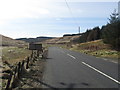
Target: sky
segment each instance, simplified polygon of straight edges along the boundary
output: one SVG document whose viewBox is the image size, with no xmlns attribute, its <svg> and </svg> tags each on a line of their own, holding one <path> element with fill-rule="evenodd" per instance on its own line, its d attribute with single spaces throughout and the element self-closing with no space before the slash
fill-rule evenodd
<svg viewBox="0 0 120 90">
<path fill-rule="evenodd" d="M 75 0 L 0 0 L 0 34 L 13 38 L 34 38 L 40 36 L 60 37 L 65 34 L 73 34 L 78 33 L 78 27 L 80 27 L 80 31 L 84 33 L 87 29 L 91 29 L 97 26 L 101 27 L 102 25 L 106 25 L 108 21 L 108 19 L 110 15 L 114 10 L 114 9 L 118 9 L 118 0 Z M 68 2 L 66 3 L 65 1 L 66 1 Z"/>
</svg>

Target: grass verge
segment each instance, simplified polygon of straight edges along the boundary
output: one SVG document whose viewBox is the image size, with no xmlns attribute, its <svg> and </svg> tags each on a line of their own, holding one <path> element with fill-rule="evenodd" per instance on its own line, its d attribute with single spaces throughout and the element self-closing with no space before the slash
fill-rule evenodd
<svg viewBox="0 0 120 90">
<path fill-rule="evenodd" d="M 17 63 L 18 62 L 24 60 L 25 57 L 31 54 L 31 51 L 25 48 L 11 47 L 2 47 L 2 60 L 3 62 L 6 61 L 10 63 L 11 64 Z"/>
<path fill-rule="evenodd" d="M 112 48 L 110 45 L 106 44 L 104 44 L 102 40 L 95 40 L 97 41 L 85 42 L 87 43 L 82 43 L 75 45 L 74 44 L 72 48 L 69 49 L 71 50 L 80 52 L 84 53 L 98 57 L 107 58 L 117 61 L 120 54 L 120 52 L 117 51 L 113 49 Z"/>
<path fill-rule="evenodd" d="M 119 59 L 120 52 L 117 51 L 113 49 L 112 48 L 110 45 L 103 43 L 103 41 L 101 40 L 96 40 L 94 41 L 88 42 L 76 44 L 71 44 L 73 45 L 69 44 L 56 44 L 50 45 L 52 44 L 48 45 L 47 46 L 47 47 L 51 46 L 55 46 L 68 49 L 71 50 L 83 53 L 95 56 L 97 57 L 106 58 L 113 60 L 117 62 L 118 62 L 118 57 Z"/>
</svg>

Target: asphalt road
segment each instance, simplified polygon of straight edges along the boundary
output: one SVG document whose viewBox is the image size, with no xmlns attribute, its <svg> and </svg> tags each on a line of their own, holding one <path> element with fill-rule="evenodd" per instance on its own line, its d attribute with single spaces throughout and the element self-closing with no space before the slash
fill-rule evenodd
<svg viewBox="0 0 120 90">
<path fill-rule="evenodd" d="M 103 59 L 97 58 L 93 56 L 88 55 L 76 52 L 65 49 L 60 48 L 56 47 L 50 47 L 49 49 L 47 62 L 45 72 L 43 78 L 43 82 L 47 84 L 49 86 L 47 87 L 61 88 L 118 88 L 120 84 L 120 83 L 118 80 L 118 64 L 116 63 L 110 62 Z M 44 86 L 46 87 L 48 86 Z"/>
</svg>

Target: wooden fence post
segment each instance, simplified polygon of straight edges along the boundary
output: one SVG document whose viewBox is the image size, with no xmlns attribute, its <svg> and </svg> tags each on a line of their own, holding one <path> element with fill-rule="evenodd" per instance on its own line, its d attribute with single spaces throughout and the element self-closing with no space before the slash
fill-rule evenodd
<svg viewBox="0 0 120 90">
<path fill-rule="evenodd" d="M 20 75 L 22 76 L 25 71 L 24 67 L 24 63 L 25 63 L 23 59 L 21 66 L 21 71 Z"/>
<path fill-rule="evenodd" d="M 19 62 L 18 65 L 18 78 L 20 79 L 21 67 L 21 62 Z"/>
<path fill-rule="evenodd" d="M 42 51 L 38 50 L 36 51 L 32 50 L 32 54 L 28 57 L 27 58 L 26 62 L 24 59 L 23 61 L 18 63 L 17 66 L 13 69 L 14 70 L 10 72 L 9 76 L 5 90 L 11 89 L 16 87 L 17 86 L 17 82 L 20 80 L 22 75 L 24 74 L 26 68 L 27 70 L 29 67 L 29 63 L 33 62 L 37 60 L 37 59 L 42 53 L 42 58 L 46 58 L 47 52 L 45 49 L 44 52 L 42 48 Z M 31 59 L 31 62 L 30 61 Z"/>
<path fill-rule="evenodd" d="M 26 69 L 30 68 L 29 67 L 29 62 L 30 58 L 28 56 L 27 60 Z"/>
<path fill-rule="evenodd" d="M 19 84 L 19 80 L 20 76 L 19 77 L 19 72 L 18 67 L 19 69 L 19 64 L 18 64 L 15 69 L 14 74 L 13 81 L 11 86 L 11 90 L 12 88 L 16 88 Z"/>
<path fill-rule="evenodd" d="M 14 72 L 14 80 L 16 77 L 16 75 L 18 67 L 16 65 Z"/>
<path fill-rule="evenodd" d="M 39 52 L 41 51 L 37 50 L 37 57 L 39 57 Z"/>
<path fill-rule="evenodd" d="M 32 49 L 32 54 L 30 56 L 32 60 L 33 57 L 33 51 Z"/>
<path fill-rule="evenodd" d="M 42 54 L 42 59 L 46 59 L 46 50 L 44 50 Z"/>
<path fill-rule="evenodd" d="M 7 83 L 5 90 L 7 90 L 11 88 L 10 86 L 12 77 L 12 74 L 14 73 L 10 72 L 10 76 Z"/>
</svg>

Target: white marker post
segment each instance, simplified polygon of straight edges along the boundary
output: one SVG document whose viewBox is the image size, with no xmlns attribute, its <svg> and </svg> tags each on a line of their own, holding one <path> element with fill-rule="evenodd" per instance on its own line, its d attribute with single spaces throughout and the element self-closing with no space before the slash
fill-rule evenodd
<svg viewBox="0 0 120 90">
<path fill-rule="evenodd" d="M 120 0 L 118 3 L 118 15 L 119 13 L 118 18 L 120 21 Z"/>
<path fill-rule="evenodd" d="M 79 33 L 80 35 L 80 25 L 78 28 Z"/>
</svg>

